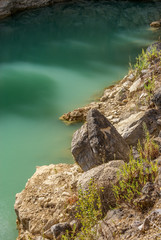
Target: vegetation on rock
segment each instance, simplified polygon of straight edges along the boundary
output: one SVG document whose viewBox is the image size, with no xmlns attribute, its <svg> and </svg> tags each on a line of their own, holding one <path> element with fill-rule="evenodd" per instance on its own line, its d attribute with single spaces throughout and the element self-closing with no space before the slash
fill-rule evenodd
<svg viewBox="0 0 161 240">
<path fill-rule="evenodd" d="M 146 50 L 142 49 L 142 53 L 136 58 L 136 62 L 134 66 L 130 65 L 133 70 L 136 70 L 136 73 L 139 74 L 141 73 L 141 71 L 147 68 L 148 68 L 148 67 L 150 63 L 158 58 L 161 58 L 161 50 L 159 51 L 155 45 L 154 43 L 150 49 L 145 51 Z"/>
<path fill-rule="evenodd" d="M 151 138 L 149 133 L 147 130 L 146 125 L 144 125 L 145 136 L 145 140 L 143 141 L 143 145 L 141 145 L 140 141 L 138 141 L 137 150 L 139 154 L 139 157 L 135 160 L 131 150 L 130 156 L 129 163 L 125 163 L 121 170 L 118 174 L 118 176 L 120 179 L 118 184 L 113 186 L 113 190 L 116 198 L 116 201 L 118 205 L 122 203 L 124 203 L 131 207 L 137 207 L 137 205 L 134 200 L 134 199 L 140 195 L 141 195 L 141 191 L 144 185 L 148 182 L 154 182 L 158 172 L 158 168 L 157 163 L 156 161 L 151 161 L 157 158 L 159 154 L 159 147 L 155 142 L 154 144 L 153 138 Z"/>
<path fill-rule="evenodd" d="M 73 231 L 72 233 L 67 232 L 67 234 L 63 236 L 62 235 L 62 240 L 72 240 L 76 239 L 85 240 L 92 240 L 97 239 L 96 236 L 96 230 L 94 227 L 97 223 L 102 217 L 102 207 L 100 195 L 97 189 L 97 186 L 93 179 L 91 179 L 87 190 L 82 190 L 80 187 L 79 194 L 79 198 L 77 203 L 76 212 L 76 218 L 80 223 L 81 227 L 80 231 L 76 234 L 76 226 L 74 226 Z"/>
</svg>

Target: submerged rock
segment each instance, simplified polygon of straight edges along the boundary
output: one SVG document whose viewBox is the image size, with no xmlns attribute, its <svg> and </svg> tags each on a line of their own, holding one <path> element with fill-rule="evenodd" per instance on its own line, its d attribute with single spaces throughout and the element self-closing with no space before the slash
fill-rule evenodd
<svg viewBox="0 0 161 240">
<path fill-rule="evenodd" d="M 109 122 L 105 116 L 101 114 L 97 109 L 91 109 L 87 115 L 87 123 L 85 124 L 78 130 L 74 133 L 71 145 L 71 150 L 75 160 L 84 171 L 86 171 L 92 168 L 101 164 L 106 163 L 110 161 L 115 159 L 117 160 L 122 159 L 128 162 L 129 156 L 129 147 L 125 141 L 117 131 L 113 125 Z"/>
</svg>

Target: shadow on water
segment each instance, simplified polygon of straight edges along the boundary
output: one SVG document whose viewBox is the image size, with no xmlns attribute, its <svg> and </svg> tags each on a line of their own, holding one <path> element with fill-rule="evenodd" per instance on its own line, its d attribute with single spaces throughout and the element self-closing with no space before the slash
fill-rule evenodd
<svg viewBox="0 0 161 240">
<path fill-rule="evenodd" d="M 44 74 L 36 72 L 28 71 L 24 71 L 26 70 L 22 68 L 21 64 L 19 69 L 14 69 L 7 67 L 1 67 L 0 70 L 0 110 L 1 114 L 8 113 L 20 114 L 25 116 L 34 117 L 39 116 L 44 117 L 51 114 L 54 115 L 54 103 L 53 99 L 56 98 L 57 91 L 56 87 L 56 83 L 48 76 Z"/>
</svg>

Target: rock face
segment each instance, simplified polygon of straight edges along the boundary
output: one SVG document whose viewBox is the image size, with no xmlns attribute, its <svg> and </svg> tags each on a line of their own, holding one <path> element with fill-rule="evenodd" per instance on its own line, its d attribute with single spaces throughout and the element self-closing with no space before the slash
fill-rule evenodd
<svg viewBox="0 0 161 240">
<path fill-rule="evenodd" d="M 100 190 L 102 199 L 103 213 L 105 214 L 110 207 L 114 207 L 116 202 L 115 199 L 112 189 L 113 184 L 115 184 L 118 182 L 118 178 L 117 174 L 120 167 L 124 165 L 124 161 L 120 160 L 116 160 L 105 164 L 103 164 L 94 168 L 93 168 L 86 172 L 81 175 L 80 176 L 78 180 L 78 188 L 80 187 L 85 190 L 88 189 L 89 183 L 91 179 L 93 179 L 97 186 L 98 190 Z M 103 190 L 102 192 L 101 190 L 102 188 Z"/>
<path fill-rule="evenodd" d="M 31 8 L 42 7 L 51 4 L 55 2 L 59 2 L 59 0 L 58 1 L 56 0 L 0 0 L 0 18 L 4 18 L 5 17 L 13 14 L 18 11 L 20 11 Z"/>
<path fill-rule="evenodd" d="M 71 150 L 74 157 L 76 161 L 83 170 L 86 171 L 90 169 L 103 163 L 106 163 L 112 160 L 117 159 L 117 160 L 122 159 L 128 162 L 129 156 L 129 148 L 127 144 L 115 128 L 99 111 L 95 109 L 91 109 L 87 115 L 87 123 L 83 125 L 80 129 L 76 131 L 73 137 L 71 145 Z"/>
<path fill-rule="evenodd" d="M 55 224 L 61 222 L 70 221 L 70 218 L 74 219 L 71 215 L 73 206 L 77 200 L 77 180 L 81 172 L 80 168 L 77 165 L 59 164 L 57 165 L 53 165 L 38 167 L 35 173 L 28 181 L 24 190 L 16 195 L 16 201 L 14 206 L 17 216 L 17 224 L 19 232 L 19 239 L 28 239 L 27 236 L 32 239 L 36 239 L 36 237 L 44 236 L 48 239 L 53 239 L 53 235 L 55 235 L 58 228 L 50 228 Z"/>
</svg>

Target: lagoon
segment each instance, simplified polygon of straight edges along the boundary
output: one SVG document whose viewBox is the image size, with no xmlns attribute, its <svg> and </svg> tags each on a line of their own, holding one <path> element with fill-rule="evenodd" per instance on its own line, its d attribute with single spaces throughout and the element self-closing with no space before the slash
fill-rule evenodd
<svg viewBox="0 0 161 240">
<path fill-rule="evenodd" d="M 123 77 L 127 73 L 129 66 L 129 60 L 132 64 L 140 51 L 159 38 L 161 32 L 152 30 L 148 27 L 151 22 L 160 18 L 161 14 L 161 2 L 153 2 L 143 3 L 123 1 L 73 1 L 65 3 L 58 3 L 53 6 L 22 12 L 0 21 L 0 240 L 15 240 L 17 235 L 16 226 L 16 218 L 13 207 L 16 193 L 23 189 L 27 180 L 35 171 L 36 166 L 61 163 L 72 163 L 73 161 L 70 151 L 70 144 L 73 133 L 80 125 L 68 126 L 59 121 L 59 117 L 64 113 L 86 104 L 96 99 L 104 88 L 112 84 Z"/>
</svg>

